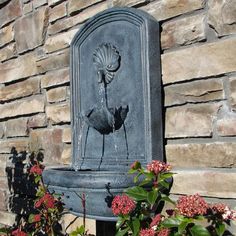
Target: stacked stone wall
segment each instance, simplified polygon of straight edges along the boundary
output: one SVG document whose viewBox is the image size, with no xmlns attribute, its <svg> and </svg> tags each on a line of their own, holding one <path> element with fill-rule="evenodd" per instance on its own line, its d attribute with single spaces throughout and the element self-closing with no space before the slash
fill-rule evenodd
<svg viewBox="0 0 236 236">
<path fill-rule="evenodd" d="M 97 13 L 114 6 L 125 6 L 139 8 L 154 16 L 161 23 L 162 71 L 162 78 L 164 95 L 165 117 L 165 148 L 167 162 L 173 165 L 176 173 L 172 190 L 173 195 L 198 193 L 214 201 L 224 201 L 235 206 L 236 192 L 236 44 L 236 5 L 235 0 L 85 0 L 0 0 L 0 224 L 12 224 L 15 218 L 14 211 L 11 207 L 11 200 L 14 193 L 9 190 L 6 167 L 15 169 L 9 159 L 11 147 L 15 147 L 18 151 L 43 149 L 45 157 L 44 162 L 47 166 L 70 164 L 71 152 L 70 117 L 69 45 L 73 37 L 80 27 L 91 17 Z"/>
</svg>

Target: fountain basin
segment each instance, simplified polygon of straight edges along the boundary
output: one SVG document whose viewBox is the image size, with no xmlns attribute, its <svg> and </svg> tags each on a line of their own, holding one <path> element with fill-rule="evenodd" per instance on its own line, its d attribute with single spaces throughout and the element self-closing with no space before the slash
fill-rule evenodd
<svg viewBox="0 0 236 236">
<path fill-rule="evenodd" d="M 114 196 L 122 193 L 124 189 L 133 185 L 133 176 L 127 174 L 127 172 L 109 171 L 105 171 L 85 170 L 75 171 L 70 168 L 57 168 L 53 169 L 46 169 L 43 174 L 43 178 L 45 183 L 48 187 L 50 191 L 56 192 L 57 194 L 61 194 L 62 200 L 65 204 L 65 207 L 76 215 L 83 216 L 83 211 L 84 211 L 81 198 L 84 193 L 85 197 L 85 203 L 86 217 L 88 218 L 107 221 L 114 221 L 117 219 L 113 214 L 110 206 L 112 199 L 112 195 Z M 109 187 L 110 192 L 109 193 L 106 187 L 109 183 L 110 189 Z"/>
</svg>

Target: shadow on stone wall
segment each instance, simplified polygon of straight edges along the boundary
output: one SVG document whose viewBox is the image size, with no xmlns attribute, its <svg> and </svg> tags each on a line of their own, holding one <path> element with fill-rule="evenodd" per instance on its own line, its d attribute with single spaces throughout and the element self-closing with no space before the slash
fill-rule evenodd
<svg viewBox="0 0 236 236">
<path fill-rule="evenodd" d="M 44 157 L 43 153 L 41 151 L 34 153 L 29 154 L 26 152 L 17 152 L 16 148 L 13 147 L 11 150 L 11 155 L 9 158 L 9 163 L 6 168 L 6 172 L 7 176 L 9 192 L 10 194 L 8 207 L 10 212 L 17 214 L 16 224 L 18 224 L 23 218 L 27 220 L 30 213 L 36 213 L 34 209 L 34 201 L 36 197 L 37 187 L 34 181 L 34 177 L 29 174 L 29 169 L 38 161 L 43 161 Z"/>
</svg>

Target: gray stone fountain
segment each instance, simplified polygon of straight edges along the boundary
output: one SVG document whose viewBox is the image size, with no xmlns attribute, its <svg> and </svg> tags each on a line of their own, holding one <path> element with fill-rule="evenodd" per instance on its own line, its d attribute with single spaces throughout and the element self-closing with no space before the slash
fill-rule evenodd
<svg viewBox="0 0 236 236">
<path fill-rule="evenodd" d="M 82 194 L 86 196 L 86 217 L 100 220 L 111 221 L 115 219 L 112 213 L 109 200 L 113 196 L 122 192 L 125 188 L 133 185 L 132 177 L 127 175 L 127 171 L 132 163 L 136 160 L 140 161 L 144 165 L 154 159 L 163 160 L 163 144 L 161 78 L 159 34 L 159 25 L 155 19 L 142 11 L 130 8 L 113 8 L 96 15 L 81 28 L 75 36 L 71 44 L 71 114 L 72 120 L 71 124 L 73 141 L 72 142 L 72 164 L 71 168 L 50 169 L 44 172 L 44 180 L 50 189 L 62 194 L 67 208 L 78 215 L 83 215 L 83 209 L 81 199 Z"/>
</svg>

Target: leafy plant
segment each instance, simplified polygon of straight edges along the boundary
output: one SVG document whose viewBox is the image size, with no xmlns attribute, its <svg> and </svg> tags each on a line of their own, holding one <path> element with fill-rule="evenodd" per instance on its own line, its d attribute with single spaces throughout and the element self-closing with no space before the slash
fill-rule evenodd
<svg viewBox="0 0 236 236">
<path fill-rule="evenodd" d="M 155 160 L 148 164 L 146 169 L 142 168 L 141 164 L 136 161 L 131 167 L 129 173 L 134 175 L 134 182 L 136 186 L 128 188 L 124 191 L 124 194 L 115 196 L 112 203 L 112 208 L 114 215 L 118 216 L 117 224 L 116 225 L 117 231 L 116 236 L 122 236 L 127 235 L 138 236 L 223 236 L 226 230 L 226 224 L 230 224 L 230 221 L 236 219 L 236 212 L 232 210 L 227 206 L 221 203 L 213 204 L 208 204 L 202 197 L 197 194 L 186 196 L 181 196 L 176 202 L 170 199 L 168 195 L 172 177 L 174 173 L 170 172 L 171 167 L 168 164 Z M 166 210 L 166 213 L 160 214 L 160 210 L 164 202 L 167 202 L 173 206 L 171 209 Z"/>
<path fill-rule="evenodd" d="M 33 181 L 36 188 L 36 196 L 34 202 L 34 206 L 31 214 L 27 217 L 21 216 L 16 226 L 10 227 L 5 227 L 0 229 L 0 235 L 15 236 L 68 236 L 68 234 L 62 232 L 62 226 L 60 223 L 63 214 L 65 214 L 63 203 L 61 200 L 61 196 L 50 192 L 43 182 L 42 174 L 44 169 L 42 154 L 41 152 L 36 152 L 38 153 L 33 153 L 29 156 L 30 162 L 27 169 L 29 181 Z M 85 228 L 85 215 L 82 227 L 77 227 L 76 230 L 70 233 L 71 236 L 87 236 L 89 235 Z M 85 197 L 82 197 L 81 199 L 83 207 L 85 207 Z"/>
</svg>

